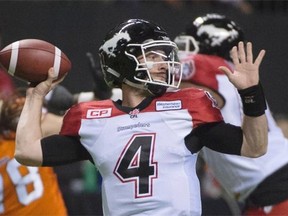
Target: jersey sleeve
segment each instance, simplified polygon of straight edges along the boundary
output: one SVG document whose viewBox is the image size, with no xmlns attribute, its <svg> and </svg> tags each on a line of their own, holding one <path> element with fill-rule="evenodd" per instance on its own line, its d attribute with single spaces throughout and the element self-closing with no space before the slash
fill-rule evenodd
<svg viewBox="0 0 288 216">
<path fill-rule="evenodd" d="M 190 89 L 184 89 L 182 95 L 184 95 L 184 106 L 187 107 L 189 112 L 192 119 L 193 128 L 190 134 L 185 137 L 185 143 L 187 148 L 193 153 L 198 152 L 201 148 L 205 146 L 213 150 L 224 153 L 240 155 L 243 139 L 243 135 L 241 127 L 236 127 L 236 126 L 225 123 L 219 108 L 217 106 L 215 99 L 207 92 L 200 89 L 192 88 Z"/>
<path fill-rule="evenodd" d="M 217 103 L 216 101 L 208 91 L 205 91 L 197 89 L 198 90 L 193 90 L 196 91 L 196 95 L 194 92 L 193 94 L 189 95 L 188 105 L 188 110 L 190 114 L 192 117 L 193 124 L 193 128 L 195 128 L 199 126 L 200 125 L 213 122 L 219 122 L 223 121 L 223 118 L 219 108 L 217 107 Z"/>
<path fill-rule="evenodd" d="M 62 165 L 74 162 L 85 160 L 89 160 L 92 162 L 91 156 L 81 143 L 79 135 L 79 131 L 81 124 L 81 120 L 85 117 L 85 113 L 83 107 L 80 103 L 76 105 L 71 107 L 67 112 L 64 117 L 62 126 L 59 135 L 55 135 L 43 138 L 41 141 L 42 150 L 43 154 L 43 161 L 42 166 L 51 166 Z M 62 153 L 65 152 L 65 154 Z"/>
<path fill-rule="evenodd" d="M 185 137 L 185 142 L 186 146 L 190 151 L 192 153 L 198 152 L 204 146 L 209 148 L 215 151 L 228 154 L 239 155 L 241 154 L 241 149 L 243 141 L 243 135 L 241 127 L 239 127 L 229 124 L 222 122 L 215 123 L 211 123 L 202 125 L 192 131 L 189 135 Z"/>
<path fill-rule="evenodd" d="M 61 135 L 72 136 L 78 136 L 78 132 L 80 128 L 82 116 L 82 112 L 81 107 L 78 103 L 77 105 L 71 107 L 67 112 L 64 117 L 62 126 L 60 132 Z"/>
<path fill-rule="evenodd" d="M 70 163 L 85 160 L 89 160 L 93 163 L 92 157 L 79 141 L 78 137 L 77 137 L 58 135 L 51 135 L 53 136 L 46 137 L 41 140 L 41 144 L 43 156 L 43 159 L 42 166 L 53 166 L 69 164 Z M 65 154 L 62 153 L 65 152 Z"/>
</svg>

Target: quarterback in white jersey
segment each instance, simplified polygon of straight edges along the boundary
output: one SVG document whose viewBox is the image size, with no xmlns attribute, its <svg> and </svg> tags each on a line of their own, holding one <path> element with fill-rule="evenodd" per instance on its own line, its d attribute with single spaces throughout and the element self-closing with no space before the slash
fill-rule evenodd
<svg viewBox="0 0 288 216">
<path fill-rule="evenodd" d="M 203 156 L 206 162 L 221 185 L 231 196 L 241 203 L 245 203 L 245 209 L 270 206 L 283 202 L 288 199 L 288 173 L 288 159 L 287 155 L 288 151 L 288 142 L 281 130 L 276 124 L 268 107 L 266 113 L 268 124 L 268 149 L 266 154 L 258 158 L 250 158 L 218 153 L 205 147 L 202 150 Z M 221 66 L 225 65 L 233 71 L 234 67 L 230 59 L 226 54 L 229 53 L 226 47 L 229 43 L 233 43 L 233 38 L 236 42 L 241 36 L 241 31 L 234 22 L 221 15 L 209 14 L 203 17 L 199 17 L 198 20 L 202 20 L 201 24 L 197 24 L 197 18 L 190 29 L 191 35 L 187 36 L 186 39 L 192 35 L 200 47 L 197 54 L 189 52 L 181 52 L 180 59 L 184 66 L 182 82 L 183 87 L 193 86 L 197 85 L 198 87 L 208 89 L 217 99 L 223 117 L 225 122 L 240 126 L 242 125 L 243 115 L 242 103 L 236 88 L 230 83 L 226 75 L 218 69 Z M 216 35 L 225 35 L 228 37 L 223 40 L 224 45 L 221 49 L 221 44 L 212 42 Z M 271 208 L 264 210 L 266 214 L 270 213 L 273 215 L 283 215 L 284 211 Z M 209 41 L 206 37 L 210 38 L 209 44 L 205 44 L 205 50 L 203 49 L 205 41 Z M 262 214 L 259 209 L 259 212 L 253 212 L 254 215 Z M 205 31 L 201 30 L 206 26 L 210 26 Z M 182 41 L 186 37 L 182 35 Z M 200 54 L 198 53 L 211 53 L 209 54 Z M 216 46 L 219 46 L 218 51 Z M 212 32 L 205 32 L 210 30 Z M 249 215 L 246 211 L 245 214 Z M 287 212 L 287 206 L 285 211 Z"/>
<path fill-rule="evenodd" d="M 190 141 L 185 142 L 183 138 L 190 134 L 193 129 L 204 123 L 221 121 L 222 117 L 219 114 L 219 110 L 213 107 L 213 103 L 205 93 L 196 89 L 187 89 L 187 90 L 170 93 L 158 98 L 147 98 L 135 108 L 122 107 L 117 103 L 110 100 L 98 101 L 80 104 L 69 111 L 65 117 L 61 133 L 62 135 L 74 137 L 79 136 L 82 144 L 90 154 L 93 162 L 103 177 L 102 188 L 104 204 L 103 208 L 107 215 L 129 215 L 140 214 L 139 209 L 150 215 L 200 215 L 200 200 L 198 180 L 195 171 L 195 164 L 200 146 L 189 147 Z"/>
<path fill-rule="evenodd" d="M 43 99 L 50 89 L 60 82 L 53 82 L 53 67 L 49 71 L 49 75 L 47 80 L 28 90 L 24 108 L 18 124 L 15 156 L 20 163 L 35 166 L 53 166 L 83 160 L 89 160 L 97 167 L 103 179 L 102 183 L 103 215 L 166 215 L 201 215 L 201 208 L 200 189 L 195 166 L 199 150 L 204 146 L 223 153 L 240 155 L 250 157 L 258 157 L 265 154 L 267 141 L 267 123 L 265 113 L 265 107 L 261 102 L 264 98 L 263 94 L 257 95 L 248 93 L 253 100 L 260 103 L 260 106 L 246 104 L 243 127 L 224 123 L 220 110 L 216 106 L 214 98 L 207 92 L 194 88 L 182 90 L 178 89 L 180 83 L 176 81 L 176 77 L 181 77 L 182 69 L 181 64 L 178 59 L 176 44 L 170 40 L 163 28 L 151 22 L 140 19 L 131 19 L 120 24 L 109 32 L 99 50 L 102 69 L 106 82 L 112 87 L 120 87 L 122 91 L 122 100 L 115 101 L 109 100 L 86 102 L 75 105 L 65 114 L 60 134 L 41 139 L 38 122 Z M 266 51 L 262 50 L 254 61 L 252 57 L 252 43 L 245 50 L 243 42 L 234 48 L 235 62 L 238 57 L 238 50 L 245 59 L 238 63 L 238 73 L 233 73 L 226 67 L 221 68 L 238 88 L 244 91 L 258 83 L 258 69 Z M 247 93 L 242 93 L 240 97 L 247 97 Z M 230 145 L 233 139 L 235 145 Z M 252 114 L 256 111 L 257 115 Z"/>
</svg>

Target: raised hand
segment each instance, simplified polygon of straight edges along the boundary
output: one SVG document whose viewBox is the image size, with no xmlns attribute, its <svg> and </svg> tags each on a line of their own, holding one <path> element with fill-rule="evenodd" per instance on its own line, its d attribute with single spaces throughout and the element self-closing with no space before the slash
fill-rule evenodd
<svg viewBox="0 0 288 216">
<path fill-rule="evenodd" d="M 219 67 L 220 70 L 224 72 L 227 76 L 230 82 L 239 90 L 247 88 L 258 84 L 259 82 L 259 67 L 265 54 L 265 50 L 261 50 L 258 55 L 254 62 L 253 61 L 252 43 L 250 42 L 249 41 L 246 45 L 246 52 L 245 50 L 244 43 L 239 41 L 238 46 L 239 47 L 235 46 L 233 47 L 230 54 L 235 67 L 234 66 L 234 71 L 232 71 L 228 68 L 223 66 Z"/>
</svg>

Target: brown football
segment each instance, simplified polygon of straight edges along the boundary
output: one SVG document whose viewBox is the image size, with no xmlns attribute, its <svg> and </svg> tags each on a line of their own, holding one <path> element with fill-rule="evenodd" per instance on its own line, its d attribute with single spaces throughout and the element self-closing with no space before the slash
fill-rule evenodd
<svg viewBox="0 0 288 216">
<path fill-rule="evenodd" d="M 0 62 L 10 75 L 22 80 L 33 83 L 38 83 L 47 79 L 48 73 L 49 68 L 53 67 L 57 75 L 57 80 L 61 78 L 70 71 L 71 67 L 71 63 L 69 59 L 59 48 L 52 44 L 48 42 L 42 40 L 36 39 L 24 39 L 12 43 L 7 46 L 0 51 Z"/>
</svg>

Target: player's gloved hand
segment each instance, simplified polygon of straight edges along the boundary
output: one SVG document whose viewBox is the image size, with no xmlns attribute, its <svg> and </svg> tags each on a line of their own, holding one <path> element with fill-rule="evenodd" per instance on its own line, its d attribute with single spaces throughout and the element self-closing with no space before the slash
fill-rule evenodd
<svg viewBox="0 0 288 216">
<path fill-rule="evenodd" d="M 112 95 L 112 90 L 106 83 L 104 79 L 104 77 L 100 67 L 96 65 L 93 54 L 89 52 L 87 52 L 86 55 L 89 61 L 90 69 L 94 82 L 94 86 L 93 90 L 95 98 L 100 99 L 98 100 L 109 99 Z"/>
</svg>

